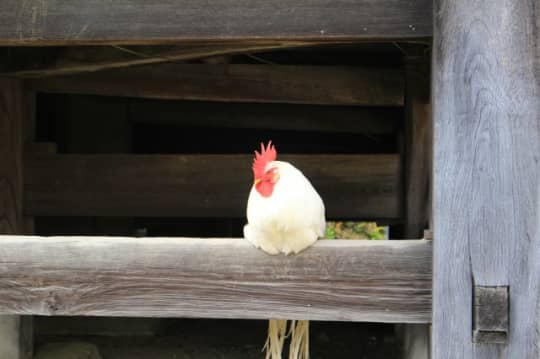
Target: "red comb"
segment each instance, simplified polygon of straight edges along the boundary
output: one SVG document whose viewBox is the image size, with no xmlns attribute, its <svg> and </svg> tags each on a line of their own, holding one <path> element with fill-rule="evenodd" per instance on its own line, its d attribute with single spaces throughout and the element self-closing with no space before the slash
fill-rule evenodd
<svg viewBox="0 0 540 359">
<path fill-rule="evenodd" d="M 263 143 L 261 143 L 261 153 L 255 151 L 255 156 L 252 167 L 253 169 L 255 179 L 263 177 L 265 168 L 268 163 L 276 160 L 277 152 L 270 139 L 266 148 L 265 148 Z"/>
</svg>

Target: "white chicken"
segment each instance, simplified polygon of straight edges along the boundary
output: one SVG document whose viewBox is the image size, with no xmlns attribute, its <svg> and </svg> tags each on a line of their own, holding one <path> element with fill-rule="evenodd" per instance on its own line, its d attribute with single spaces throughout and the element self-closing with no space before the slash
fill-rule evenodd
<svg viewBox="0 0 540 359">
<path fill-rule="evenodd" d="M 244 227 L 244 237 L 256 247 L 272 255 L 282 253 L 286 255 L 293 253 L 297 254 L 313 244 L 318 238 L 323 237 L 326 225 L 324 204 L 321 198 L 309 181 L 299 170 L 289 163 L 280 161 L 276 161 L 277 153 L 270 140 L 266 148 L 261 142 L 261 153 L 255 151 L 255 158 L 253 164 L 254 183 L 249 196 L 247 207 L 247 218 L 248 222 Z M 287 331 L 287 320 L 277 319 L 271 319 L 269 323 L 268 338 L 266 342 L 266 359 L 281 359 L 282 348 L 286 337 L 291 336 L 289 359 L 309 359 L 309 322 L 304 320 L 292 321 Z"/>
<path fill-rule="evenodd" d="M 249 197 L 247 207 L 247 223 L 244 228 L 244 237 L 256 247 L 272 255 L 283 253 L 287 255 L 291 253 L 297 254 L 311 245 L 319 238 L 323 237 L 326 225 L 324 204 L 321 198 L 309 181 L 298 169 L 289 163 L 280 161 L 276 161 L 277 153 L 270 140 L 266 148 L 261 143 L 261 153 L 255 152 L 255 158 L 253 164 L 254 182 Z"/>
</svg>

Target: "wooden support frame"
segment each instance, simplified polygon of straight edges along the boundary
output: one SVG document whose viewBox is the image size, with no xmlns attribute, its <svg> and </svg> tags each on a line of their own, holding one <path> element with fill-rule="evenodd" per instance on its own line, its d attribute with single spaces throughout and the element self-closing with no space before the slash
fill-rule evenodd
<svg viewBox="0 0 540 359">
<path fill-rule="evenodd" d="M 30 157 L 25 159 L 25 186 L 24 209 L 27 214 L 38 216 L 70 215 L 87 216 L 153 216 L 244 218 L 247 199 L 252 182 L 251 162 L 253 157 L 249 155 L 63 155 Z M 328 218 L 361 218 L 394 221 L 401 217 L 401 168 L 399 155 L 283 155 L 279 157 L 296 165 L 310 178 L 325 200 Z"/>
<path fill-rule="evenodd" d="M 0 237 L 0 314 L 75 315 L 107 316 L 237 318 L 254 319 L 282 318 L 293 319 L 424 323 L 430 321 L 431 279 L 431 243 L 427 241 L 376 241 L 322 240 L 297 256 L 270 256 L 254 248 L 244 239 L 82 237 L 7 237 Z"/>
<path fill-rule="evenodd" d="M 161 65 L 118 69 L 86 74 L 29 79 L 24 83 L 27 87 L 40 92 L 85 94 L 141 98 L 218 101 L 234 102 L 285 103 L 329 105 L 384 106 L 403 106 L 404 89 L 403 76 L 401 69 L 380 69 L 360 68 L 349 66 L 316 66 L 229 64 L 225 65 L 185 64 L 163 64 Z"/>
<path fill-rule="evenodd" d="M 540 305 L 540 83 L 540 55 L 539 38 L 540 8 L 536 0 L 514 2 L 501 0 L 490 1 L 436 0 L 435 5 L 433 64 L 434 153 L 434 258 L 432 355 L 434 359 L 449 358 L 469 359 L 514 358 L 540 358 L 540 333 L 538 324 Z M 505 344 L 473 343 L 473 293 L 480 287 L 507 287 L 508 313 L 499 310 L 497 321 L 510 323 Z"/>
<path fill-rule="evenodd" d="M 12 79 L 0 78 L 0 234 L 22 234 L 25 230 L 25 222 L 23 214 L 23 158 L 24 128 L 25 124 L 23 106 L 23 89 L 21 81 Z M 32 333 L 32 321 L 30 317 L 18 316 L 0 316 L 0 359 L 28 359 L 32 357 L 33 338 Z M 0 241 L 0 247 L 4 244 Z"/>
<path fill-rule="evenodd" d="M 405 206 L 404 213 L 405 220 L 403 234 L 404 238 L 424 238 L 424 232 L 428 227 L 430 218 L 431 194 L 430 189 L 432 178 L 432 135 L 433 137 L 430 97 L 430 72 L 427 48 L 422 47 L 413 49 L 407 55 L 405 69 L 405 111 L 404 134 L 404 202 Z M 430 325 L 410 324 L 398 327 L 398 331 L 402 340 L 403 359 L 430 359 Z"/>
<path fill-rule="evenodd" d="M 130 121 L 138 123 L 173 126 L 196 126 L 249 129 L 269 129 L 273 130 L 322 132 L 330 134 L 341 133 L 377 135 L 395 135 L 402 123 L 401 118 L 402 108 L 398 107 L 325 106 L 300 105 L 296 104 L 227 103 L 199 101 L 179 101 L 139 100 L 130 103 Z"/>
<path fill-rule="evenodd" d="M 115 69 L 133 66 L 180 62 L 198 59 L 206 59 L 216 57 L 277 50 L 282 49 L 296 49 L 315 45 L 310 42 L 285 40 L 281 41 L 240 43 L 220 43 L 176 45 L 138 46 L 136 48 L 120 46 L 73 46 L 62 48 L 29 48 L 25 47 L 9 48 L 7 63 L 0 63 L 0 75 L 24 78 L 58 76 Z"/>
<path fill-rule="evenodd" d="M 429 52 L 416 54 L 417 57 L 409 57 L 406 62 L 405 77 L 406 87 L 404 134 L 404 177 L 405 187 L 404 191 L 405 201 L 405 219 L 404 238 L 423 238 L 424 230 L 428 229 L 431 215 L 432 150 L 432 141 L 433 133 L 430 98 L 430 67 L 428 63 Z M 426 47 L 419 51 L 427 51 Z"/>
<path fill-rule="evenodd" d="M 302 39 L 316 41 L 343 39 L 417 38 L 430 36 L 432 31 L 431 15 L 432 3 L 427 0 L 404 1 L 384 0 L 365 0 L 335 3 L 329 0 L 296 0 L 292 2 L 280 0 L 253 1 L 249 0 L 226 0 L 211 4 L 182 0 L 165 0 L 157 3 L 134 0 L 104 3 L 96 0 L 37 1 L 3 0 L 0 5 L 0 46 L 13 45 L 41 45 L 116 44 L 122 43 L 143 44 L 185 41 L 220 40 Z"/>
</svg>

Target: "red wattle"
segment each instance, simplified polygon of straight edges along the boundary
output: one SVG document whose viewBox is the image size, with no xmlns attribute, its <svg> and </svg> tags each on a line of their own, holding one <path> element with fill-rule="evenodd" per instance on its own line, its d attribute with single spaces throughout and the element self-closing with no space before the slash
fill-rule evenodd
<svg viewBox="0 0 540 359">
<path fill-rule="evenodd" d="M 272 194 L 274 188 L 274 184 L 269 181 L 260 181 L 256 186 L 256 190 L 264 197 L 270 197 Z"/>
</svg>

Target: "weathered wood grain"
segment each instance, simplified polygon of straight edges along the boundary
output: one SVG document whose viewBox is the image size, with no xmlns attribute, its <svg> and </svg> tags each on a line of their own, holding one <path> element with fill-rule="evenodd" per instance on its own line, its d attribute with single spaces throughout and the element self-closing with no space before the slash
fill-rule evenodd
<svg viewBox="0 0 540 359">
<path fill-rule="evenodd" d="M 253 181 L 251 168 L 252 155 L 110 155 L 66 155 L 30 157 L 25 160 L 24 210 L 26 214 L 48 216 L 61 215 L 98 216 L 231 217 L 244 218 L 248 194 Z M 329 218 L 373 218 L 395 220 L 401 217 L 401 172 L 399 155 L 282 155 L 281 159 L 292 163 L 302 170 L 315 186 L 324 200 Z"/>
<path fill-rule="evenodd" d="M 57 44 L 68 45 L 98 43 L 161 43 L 166 42 L 209 39 L 231 40 L 236 39 L 277 39 L 290 38 L 315 40 L 393 38 L 413 38 L 431 35 L 431 2 L 426 0 L 405 1 L 385 0 L 336 1 L 322 0 L 297 0 L 293 2 L 278 0 L 226 0 L 214 3 L 182 0 L 165 0 L 158 3 L 141 0 L 128 0 L 120 2 L 104 2 L 96 0 L 33 0 L 21 2 L 17 0 L 5 0 L 0 3 L 0 45 L 44 45 Z"/>
<path fill-rule="evenodd" d="M 22 202 L 23 192 L 23 154 L 22 85 L 20 81 L 0 78 L 0 234 L 19 234 L 24 232 L 24 226 Z M 32 358 L 32 342 L 31 329 L 27 327 L 28 320 L 18 316 L 0 316 L 0 359 L 21 359 Z M 0 239 L 0 246 L 3 244 Z"/>
<path fill-rule="evenodd" d="M 512 1 L 500 0 L 490 1 L 436 0 L 435 4 L 434 63 L 434 119 L 435 123 L 434 156 L 434 251 L 433 358 L 485 359 L 498 358 L 539 358 L 540 278 L 540 127 L 540 43 L 539 39 L 540 9 L 536 0 Z M 509 286 L 510 326 L 506 345 L 472 343 L 472 286 Z"/>
<path fill-rule="evenodd" d="M 401 69 L 376 69 L 353 67 L 307 66 L 279 65 L 247 65 L 243 64 L 223 65 L 183 64 L 163 64 L 159 65 L 119 69 L 86 74 L 30 79 L 24 83 L 29 87 L 40 92 L 91 94 L 98 95 L 170 99 L 222 101 L 317 104 L 328 105 L 403 106 L 403 75 Z"/>
<path fill-rule="evenodd" d="M 276 318 L 322 320 L 386 322 L 430 322 L 431 244 L 427 241 L 374 241 L 322 240 L 298 256 L 270 256 L 254 248 L 242 239 L 82 237 L 0 237 L 0 313 L 9 314 L 170 317 L 246 318 Z"/>
</svg>

